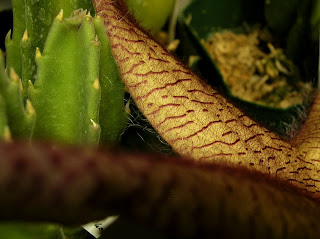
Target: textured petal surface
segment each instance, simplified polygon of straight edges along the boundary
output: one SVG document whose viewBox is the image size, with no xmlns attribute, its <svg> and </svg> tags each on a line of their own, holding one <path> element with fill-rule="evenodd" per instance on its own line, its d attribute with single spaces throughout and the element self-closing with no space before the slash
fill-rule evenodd
<svg viewBox="0 0 320 239">
<path fill-rule="evenodd" d="M 186 68 L 143 31 L 133 23 L 122 1 L 100 0 L 94 0 L 96 10 L 100 16 L 104 18 L 114 56 L 117 62 L 124 81 L 135 102 L 151 124 L 158 132 L 173 148 L 178 154 L 200 161 L 216 162 L 221 161 L 234 166 L 242 166 L 275 176 L 284 179 L 305 190 L 315 193 L 316 198 L 320 196 L 320 186 L 319 175 L 320 165 L 318 161 L 313 161 L 305 157 L 304 149 L 294 147 L 252 120 L 229 102 L 222 96 Z"/>
<path fill-rule="evenodd" d="M 237 169 L 222 165 L 200 165 L 187 160 L 156 155 L 147 155 L 113 152 L 98 152 L 88 149 L 70 148 L 38 144 L 33 147 L 28 144 L 8 144 L 0 143 L 0 220 L 29 220 L 56 221 L 62 223 L 82 223 L 95 219 L 104 218 L 107 214 L 117 213 L 166 232 L 171 236 L 175 235 L 188 238 L 195 236 L 199 237 L 239 238 L 318 238 L 320 234 L 320 224 L 319 219 L 320 211 L 319 202 L 298 191 L 287 182 L 276 181 L 267 176 L 243 169 Z"/>
</svg>

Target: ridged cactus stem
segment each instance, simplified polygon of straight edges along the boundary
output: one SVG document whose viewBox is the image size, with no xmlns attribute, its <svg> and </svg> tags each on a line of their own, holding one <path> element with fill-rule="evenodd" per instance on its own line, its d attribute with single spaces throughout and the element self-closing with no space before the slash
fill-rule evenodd
<svg viewBox="0 0 320 239">
<path fill-rule="evenodd" d="M 13 16 L 14 16 L 13 23 L 13 32 L 11 31 L 7 34 L 6 41 L 6 54 L 7 68 L 9 69 L 13 68 L 17 75 L 22 79 L 24 92 L 23 97 L 24 102 L 26 102 L 28 82 L 30 79 L 33 83 L 35 80 L 37 69 L 35 59 L 35 50 L 37 47 L 42 51 L 53 20 L 60 10 L 64 9 L 66 15 L 70 16 L 73 11 L 80 8 L 87 9 L 93 13 L 93 9 L 92 2 L 87 0 L 74 0 L 70 1 L 60 0 L 59 1 L 53 0 L 40 1 L 28 0 L 12 0 Z"/>
<path fill-rule="evenodd" d="M 31 69 L 33 78 L 32 77 L 32 82 L 34 82 L 36 73 L 36 64 L 34 61 L 34 50 L 38 47 L 42 51 L 53 20 L 62 8 L 66 17 L 71 16 L 72 11 L 76 9 L 81 8 L 92 10 L 92 3 L 89 1 L 80 0 L 72 1 L 63 1 L 49 0 L 43 1 L 25 0 L 26 29 L 27 29 L 30 39 L 31 45 L 31 49 L 33 49 L 33 55 L 28 59 L 31 59 L 33 64 Z"/>
<path fill-rule="evenodd" d="M 6 106 L 5 101 L 1 94 L 0 95 L 0 141 L 11 141 L 11 137 L 10 128 L 9 130 L 7 115 L 6 110 Z"/>
<path fill-rule="evenodd" d="M 100 56 L 100 65 L 99 80 L 101 88 L 101 97 L 99 115 L 99 122 L 101 126 L 101 135 L 100 140 L 101 144 L 107 145 L 110 148 L 120 141 L 120 137 L 126 127 L 128 120 L 128 114 L 125 110 L 124 105 L 124 99 L 125 87 L 120 75 L 118 68 L 114 60 L 107 35 L 102 18 L 98 16 L 94 18 L 94 21 L 97 37 L 101 43 Z"/>
<path fill-rule="evenodd" d="M 88 12 L 94 13 L 92 1 L 84 0 L 55 1 L 51 0 L 43 1 L 26 0 L 23 2 L 15 0 L 13 2 L 15 28 L 12 38 L 10 33 L 6 39 L 7 53 L 7 70 L 10 80 L 3 71 L 1 93 L 7 103 L 9 124 L 14 138 L 35 138 L 67 143 L 88 143 L 92 145 L 98 145 L 100 138 L 100 129 L 99 120 L 103 123 L 101 143 L 112 146 L 118 142 L 127 122 L 127 116 L 124 109 L 124 85 L 112 56 L 107 36 L 101 19 L 93 20 L 91 16 L 79 11 L 73 17 L 63 20 L 61 15 L 69 17 L 75 9 L 84 8 Z M 35 112 L 37 112 L 35 127 L 33 129 Z M 107 57 L 100 60 L 100 52 Z M 62 8 L 60 16 L 53 20 Z M 104 95 L 101 99 L 101 88 Z M 34 111 L 32 104 L 36 105 Z M 102 102 L 100 107 L 100 97 Z"/>
<path fill-rule="evenodd" d="M 3 97 L 6 103 L 6 110 L 8 117 L 8 124 L 12 133 L 16 138 L 23 139 L 29 139 L 31 135 L 33 129 L 35 114 L 33 107 L 30 101 L 28 100 L 24 104 L 23 97 L 23 87 L 21 81 L 19 77 L 13 68 L 7 69 L 9 76 L 6 73 L 4 66 L 4 58 L 2 53 L 0 53 L 0 93 Z"/>
<path fill-rule="evenodd" d="M 6 55 L 7 67 L 8 69 L 13 68 L 20 77 L 21 77 L 22 73 L 22 60 L 21 56 L 20 43 L 23 35 L 26 28 L 25 11 L 25 5 L 23 0 L 12 0 L 13 18 L 13 29 L 14 27 L 13 33 L 11 30 L 7 35 L 5 44 L 6 46 Z"/>
<path fill-rule="evenodd" d="M 24 102 L 27 100 L 28 96 L 28 90 L 29 81 L 33 80 L 36 68 L 34 64 L 34 62 L 35 52 L 30 39 L 28 35 L 28 31 L 26 30 L 21 41 L 22 65 L 22 80 L 21 78 L 23 89 L 23 98 Z"/>
<path fill-rule="evenodd" d="M 30 97 L 37 113 L 33 137 L 41 139 L 50 140 L 67 143 L 82 143 L 97 144 L 99 140 L 100 130 L 98 122 L 100 94 L 99 73 L 100 43 L 97 41 L 92 17 L 81 11 L 75 17 L 63 19 L 63 11 L 61 11 L 54 21 L 53 25 L 47 39 L 43 54 L 37 49 L 36 59 L 38 67 L 37 78 L 33 87 L 31 81 L 29 88 Z"/>
</svg>

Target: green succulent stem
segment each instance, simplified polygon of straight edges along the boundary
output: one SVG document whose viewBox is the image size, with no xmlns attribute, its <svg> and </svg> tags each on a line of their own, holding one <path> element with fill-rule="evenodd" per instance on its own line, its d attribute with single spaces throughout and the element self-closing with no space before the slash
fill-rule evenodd
<svg viewBox="0 0 320 239">
<path fill-rule="evenodd" d="M 113 58 L 109 42 L 102 18 L 98 16 L 94 18 L 94 24 L 98 38 L 101 43 L 100 60 L 100 75 L 99 80 L 101 88 L 101 95 L 99 119 L 101 127 L 101 135 L 100 139 L 101 143 L 111 147 L 120 141 L 120 138 L 128 122 L 128 114 L 125 110 L 124 105 L 124 100 L 125 86 L 122 80 L 117 66 Z"/>
<path fill-rule="evenodd" d="M 8 140 L 8 133 L 11 131 L 9 131 L 7 115 L 6 111 L 6 107 L 4 99 L 0 93 L 0 139 L 1 141 L 5 141 Z"/>
<path fill-rule="evenodd" d="M 25 11 L 25 7 L 24 0 L 12 0 L 13 18 L 13 33 L 11 30 L 7 35 L 5 43 L 6 47 L 6 56 L 7 68 L 13 68 L 18 75 L 21 76 L 22 74 L 22 60 L 20 46 L 20 42 L 26 28 Z"/>
<path fill-rule="evenodd" d="M 14 24 L 13 34 L 9 33 L 6 38 L 7 72 L 2 61 L 1 66 L 1 90 L 9 125 L 14 138 L 51 140 L 56 142 L 97 145 L 98 143 L 106 144 L 110 147 L 118 143 L 127 123 L 127 114 L 124 108 L 124 86 L 113 58 L 103 22 L 100 18 L 92 18 L 90 12 L 94 13 L 92 1 L 85 0 L 67 1 L 55 1 L 13 0 Z M 3 132 L 5 125 L 5 121 L 1 126 Z M 2 105 L 2 115 L 6 112 Z M 88 10 L 83 10 L 73 11 L 80 8 Z M 104 56 L 100 58 L 100 54 Z M 99 120 L 102 124 L 101 128 Z"/>
<path fill-rule="evenodd" d="M 103 22 L 100 17 L 93 18 L 84 11 L 76 11 L 72 17 L 63 19 L 63 11 L 57 16 L 48 35 L 42 55 L 39 48 L 36 55 L 37 71 L 35 83 L 29 80 L 29 95 L 37 113 L 34 131 L 33 139 L 43 139 L 58 142 L 96 145 L 100 143 L 111 147 L 118 143 L 127 123 L 127 114 L 124 108 L 124 84 L 121 80 L 119 72 L 113 58 Z"/>
<path fill-rule="evenodd" d="M 92 3 L 89 1 L 80 0 L 78 1 L 59 1 L 51 0 L 43 1 L 25 0 L 26 30 L 27 28 L 29 36 L 31 39 L 31 48 L 34 49 L 38 48 L 43 52 L 44 45 L 52 23 L 54 18 L 58 13 L 62 8 L 65 16 L 69 17 L 74 10 L 80 8 L 92 10 Z M 35 79 L 36 71 L 35 63 L 33 60 L 33 65 L 30 70 L 32 70 L 33 76 L 32 83 Z M 34 52 L 30 59 L 34 59 Z"/>
<path fill-rule="evenodd" d="M 6 103 L 0 107 L 3 108 L 6 106 L 6 111 L 8 119 L 8 124 L 12 133 L 16 138 L 23 139 L 29 139 L 33 128 L 35 115 L 32 104 L 28 100 L 24 104 L 23 97 L 23 87 L 19 77 L 16 73 L 13 68 L 7 69 L 9 72 L 9 78 L 5 71 L 3 54 L 1 52 L 0 57 L 0 93 L 3 97 Z"/>
<path fill-rule="evenodd" d="M 34 64 L 33 65 L 34 60 L 33 60 L 35 52 L 30 38 L 29 39 L 28 34 L 27 30 L 26 30 L 21 41 L 21 45 L 22 69 L 22 80 L 21 78 L 23 89 L 23 98 L 24 102 L 26 101 L 28 97 L 27 92 L 29 81 L 33 80 L 36 68 Z"/>
<path fill-rule="evenodd" d="M 34 87 L 29 87 L 31 100 L 34 105 L 37 115 L 33 138 L 52 140 L 67 143 L 82 143 L 97 144 L 99 140 L 100 130 L 98 123 L 98 119 L 100 95 L 99 72 L 100 44 L 96 39 L 93 21 L 91 16 L 86 15 L 86 11 L 78 12 L 76 16 L 62 20 L 62 12 L 58 15 L 54 21 L 42 54 L 37 49 L 36 59 L 38 71 Z"/>
</svg>

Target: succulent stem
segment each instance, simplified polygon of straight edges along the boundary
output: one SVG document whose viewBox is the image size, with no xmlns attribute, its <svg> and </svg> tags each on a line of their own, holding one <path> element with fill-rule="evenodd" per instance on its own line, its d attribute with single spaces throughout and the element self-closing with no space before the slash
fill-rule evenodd
<svg viewBox="0 0 320 239">
<path fill-rule="evenodd" d="M 100 87 L 96 82 L 99 77 L 100 44 L 95 42 L 95 33 L 94 24 L 91 16 L 87 16 L 85 11 L 80 11 L 74 17 L 62 19 L 62 11 L 55 19 L 42 54 L 37 49 L 36 58 L 37 66 L 38 70 L 34 88 L 30 88 L 30 98 L 37 114 L 33 138 L 45 139 L 49 139 L 60 142 L 71 143 L 82 143 L 97 144 L 99 140 L 100 130 L 96 122 L 93 126 L 91 121 L 98 122 L 99 105 L 100 97 Z"/>
<path fill-rule="evenodd" d="M 22 139 L 29 139 L 33 129 L 34 121 L 35 116 L 34 111 L 26 111 L 25 106 L 23 99 L 23 87 L 21 81 L 19 77 L 13 68 L 8 69 L 10 77 L 8 77 L 5 71 L 4 66 L 4 62 L 3 55 L 1 52 L 0 57 L 0 93 L 3 97 L 6 103 L 6 109 L 8 117 L 8 124 L 12 133 L 14 137 Z M 29 101 L 29 109 L 32 108 Z"/>
<path fill-rule="evenodd" d="M 10 131 L 8 126 L 8 122 L 6 110 L 6 107 L 4 99 L 0 93 L 0 140 L 3 141 L 10 141 L 11 137 Z"/>
<path fill-rule="evenodd" d="M 7 35 L 5 44 L 6 46 L 6 57 L 7 67 L 8 69 L 13 68 L 21 78 L 22 72 L 22 60 L 20 46 L 20 42 L 22 38 L 26 28 L 25 9 L 25 4 L 23 0 L 12 0 L 13 18 L 13 32 L 10 31 Z"/>
<path fill-rule="evenodd" d="M 99 119 L 101 127 L 101 136 L 100 140 L 102 144 L 108 145 L 110 147 L 120 141 L 120 137 L 124 130 L 128 121 L 128 116 L 124 108 L 124 83 L 121 78 L 118 68 L 113 58 L 109 42 L 102 18 L 98 16 L 94 18 L 95 29 L 98 39 L 101 44 L 100 59 L 100 74 L 99 81 L 101 88 L 101 95 Z"/>
</svg>

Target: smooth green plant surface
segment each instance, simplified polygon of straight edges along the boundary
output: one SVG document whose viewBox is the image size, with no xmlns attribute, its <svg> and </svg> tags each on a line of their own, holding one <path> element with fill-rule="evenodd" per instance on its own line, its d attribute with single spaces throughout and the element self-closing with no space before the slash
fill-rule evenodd
<svg viewBox="0 0 320 239">
<path fill-rule="evenodd" d="M 126 126 L 128 119 L 128 111 L 123 107 L 124 91 L 125 87 L 116 64 L 113 59 L 109 43 L 103 21 L 100 17 L 95 17 L 94 22 L 95 30 L 100 43 L 100 62 L 99 69 L 101 93 L 99 116 L 99 121 L 101 129 L 100 140 L 101 143 L 111 146 L 120 141 L 121 134 Z"/>
<path fill-rule="evenodd" d="M 166 22 L 168 18 L 172 11 L 174 4 L 175 0 L 167 0 L 163 1 L 157 0 L 125 0 L 130 10 L 138 21 L 145 29 L 150 30 L 153 35 L 159 32 Z"/>
</svg>

